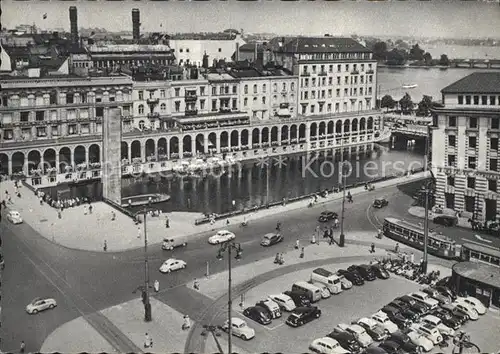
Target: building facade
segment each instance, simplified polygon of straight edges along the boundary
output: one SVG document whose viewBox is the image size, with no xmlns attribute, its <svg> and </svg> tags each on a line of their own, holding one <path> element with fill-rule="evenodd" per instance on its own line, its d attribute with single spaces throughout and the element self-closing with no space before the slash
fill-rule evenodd
<svg viewBox="0 0 500 354">
<path fill-rule="evenodd" d="M 375 109 L 376 100 L 376 62 L 373 58 L 371 51 L 351 38 L 319 37 L 297 37 L 295 38 L 275 38 L 270 42 L 277 62 L 290 70 L 299 77 L 299 114 L 306 116 L 350 112 L 358 112 Z"/>
<path fill-rule="evenodd" d="M 477 220 L 495 220 L 500 212 L 498 208 L 500 175 L 499 165 L 500 111 L 500 73 L 490 73 L 474 73 L 448 86 L 441 91 L 444 107 L 433 109 L 434 118 L 432 130 L 432 165 L 436 181 L 436 204 L 462 212 L 467 212 Z"/>
<path fill-rule="evenodd" d="M 157 65 L 172 65 L 176 61 L 172 51 L 169 46 L 161 44 L 154 45 L 132 44 L 118 44 L 96 45 L 95 44 L 87 47 L 88 54 L 92 60 L 94 68 L 115 68 L 121 66 L 134 66 Z"/>
</svg>

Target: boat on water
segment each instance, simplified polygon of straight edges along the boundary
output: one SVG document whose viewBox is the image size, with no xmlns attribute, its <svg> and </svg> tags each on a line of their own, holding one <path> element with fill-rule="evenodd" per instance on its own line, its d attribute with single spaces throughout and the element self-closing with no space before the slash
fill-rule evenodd
<svg viewBox="0 0 500 354">
<path fill-rule="evenodd" d="M 121 201 L 121 207 L 131 207 L 147 205 L 147 204 L 152 203 L 152 204 L 165 202 L 170 200 L 171 198 L 169 195 L 160 193 L 156 193 L 152 194 L 146 194 L 123 197 Z"/>
<path fill-rule="evenodd" d="M 418 87 L 418 85 L 416 84 L 404 84 L 403 83 L 402 88 L 407 89 L 412 89 Z"/>
</svg>

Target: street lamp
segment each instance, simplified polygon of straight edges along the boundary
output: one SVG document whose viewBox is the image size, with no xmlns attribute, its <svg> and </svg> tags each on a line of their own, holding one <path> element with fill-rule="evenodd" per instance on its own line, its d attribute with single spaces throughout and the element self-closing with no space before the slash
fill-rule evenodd
<svg viewBox="0 0 500 354">
<path fill-rule="evenodd" d="M 266 168 L 267 166 L 266 175 L 266 207 L 269 207 L 270 202 L 269 199 L 269 187 L 270 171 L 270 167 L 269 154 L 268 154 L 266 159 L 267 161 Z"/>
<path fill-rule="evenodd" d="M 229 241 L 222 244 L 218 252 L 217 257 L 218 261 L 223 259 L 223 255 L 226 251 L 228 254 L 228 353 L 232 354 L 232 250 L 234 249 L 236 252 L 235 259 L 239 260 L 241 257 L 242 249 L 240 244 L 233 241 Z"/>
<path fill-rule="evenodd" d="M 342 202 L 341 215 L 340 226 L 339 247 L 344 247 L 345 243 L 344 224 L 345 214 L 345 210 L 346 188 L 346 179 L 347 175 L 344 171 L 344 166 L 346 161 L 344 161 L 343 139 L 342 141 L 341 150 L 341 162 L 340 166 L 342 189 L 343 194 L 342 197 Z"/>
</svg>

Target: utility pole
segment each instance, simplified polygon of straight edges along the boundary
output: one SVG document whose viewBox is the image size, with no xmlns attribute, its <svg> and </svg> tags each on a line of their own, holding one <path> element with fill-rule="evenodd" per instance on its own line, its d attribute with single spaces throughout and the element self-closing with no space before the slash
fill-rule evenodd
<svg viewBox="0 0 500 354">
<path fill-rule="evenodd" d="M 424 249 L 422 267 L 422 273 L 426 274 L 427 272 L 428 258 L 428 242 L 429 220 L 428 216 L 429 210 L 429 194 L 428 183 L 426 183 L 425 190 L 425 209 L 424 230 Z"/>
<path fill-rule="evenodd" d="M 344 157 L 343 140 L 342 138 L 341 153 L 341 166 L 340 170 L 341 172 L 341 180 L 343 193 L 342 200 L 341 218 L 340 223 L 339 247 L 344 247 L 345 243 L 344 225 L 345 211 L 346 188 L 346 176 L 344 172 Z"/>
<path fill-rule="evenodd" d="M 269 197 L 270 193 L 269 192 L 269 186 L 270 170 L 270 166 L 269 155 L 267 155 L 267 159 L 266 168 L 267 166 L 266 173 L 266 203 L 268 208 L 270 203 Z"/>
<path fill-rule="evenodd" d="M 144 268 L 145 276 L 145 293 L 144 306 L 145 314 L 144 318 L 145 322 L 152 322 L 152 314 L 150 301 L 149 294 L 149 275 L 148 256 L 148 252 L 147 229 L 147 208 L 145 205 L 144 210 L 144 258 L 145 264 Z M 147 204 L 150 205 L 150 200 Z"/>
</svg>

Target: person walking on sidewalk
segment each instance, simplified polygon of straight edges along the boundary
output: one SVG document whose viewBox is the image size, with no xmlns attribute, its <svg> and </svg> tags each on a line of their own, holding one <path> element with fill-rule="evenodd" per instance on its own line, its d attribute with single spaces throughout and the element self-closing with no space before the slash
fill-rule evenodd
<svg viewBox="0 0 500 354">
<path fill-rule="evenodd" d="M 25 342 L 23 341 L 21 341 L 20 346 L 20 353 L 24 353 L 25 351 Z"/>
<path fill-rule="evenodd" d="M 145 333 L 144 349 L 145 348 L 152 348 L 153 346 L 153 342 L 151 338 L 148 333 Z"/>
<path fill-rule="evenodd" d="M 349 203 L 353 203 L 353 199 L 351 194 L 349 190 L 347 193 L 348 204 Z"/>
<path fill-rule="evenodd" d="M 87 215 L 87 205 L 84 205 L 83 207 L 84 211 L 84 215 Z"/>
<path fill-rule="evenodd" d="M 165 227 L 168 228 L 170 227 L 169 223 L 169 219 L 167 215 L 166 217 L 165 222 Z"/>
<path fill-rule="evenodd" d="M 89 214 L 92 214 L 93 207 L 89 202 L 89 208 L 88 206 Z"/>
<path fill-rule="evenodd" d="M 199 290 L 199 283 L 196 278 L 194 280 L 193 287 L 195 290 Z"/>
<path fill-rule="evenodd" d="M 154 283 L 154 288 L 155 292 L 159 292 L 159 287 L 160 285 L 158 280 L 155 280 Z"/>
<path fill-rule="evenodd" d="M 295 249 L 297 249 L 297 251 L 300 247 L 300 243 L 299 239 L 297 239 L 295 245 Z"/>
<path fill-rule="evenodd" d="M 104 252 L 107 252 L 107 242 L 105 239 L 104 242 L 103 248 Z"/>
<path fill-rule="evenodd" d="M 371 245 L 370 253 L 375 253 L 375 245 L 373 242 Z"/>
<path fill-rule="evenodd" d="M 190 320 L 188 315 L 184 315 L 183 318 L 184 321 L 182 326 L 182 330 L 186 330 L 190 329 L 191 325 Z"/>
<path fill-rule="evenodd" d="M 116 215 L 114 211 L 112 211 L 111 214 L 111 221 L 115 221 L 116 217 Z"/>
</svg>

